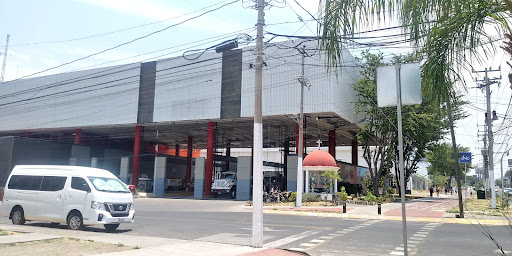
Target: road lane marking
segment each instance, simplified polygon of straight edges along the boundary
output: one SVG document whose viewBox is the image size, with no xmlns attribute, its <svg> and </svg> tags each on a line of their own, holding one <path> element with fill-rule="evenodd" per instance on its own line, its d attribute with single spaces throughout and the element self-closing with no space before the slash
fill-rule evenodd
<svg viewBox="0 0 512 256">
<path fill-rule="evenodd" d="M 281 239 L 268 243 L 265 244 L 265 247 L 272 248 L 276 248 L 281 246 L 309 236 L 314 235 L 320 232 L 320 230 L 309 230 L 311 231 L 307 231 L 294 235 Z"/>
<path fill-rule="evenodd" d="M 319 237 L 320 239 L 329 240 L 334 238 L 334 236 L 323 236 Z"/>
<path fill-rule="evenodd" d="M 408 246 L 407 250 L 410 251 L 417 246 L 420 242 L 424 240 L 430 232 L 431 231 L 439 224 L 437 223 L 429 223 L 424 226 L 420 231 L 418 231 L 410 237 L 407 241 Z M 404 255 L 404 244 L 399 245 L 401 246 L 395 248 L 390 254 L 391 255 Z"/>
<path fill-rule="evenodd" d="M 314 239 L 309 242 L 313 243 L 321 243 L 325 241 L 325 240 Z"/>
<path fill-rule="evenodd" d="M 311 247 L 317 244 L 303 243 L 301 244 L 300 245 L 300 246 L 307 247 Z"/>
</svg>

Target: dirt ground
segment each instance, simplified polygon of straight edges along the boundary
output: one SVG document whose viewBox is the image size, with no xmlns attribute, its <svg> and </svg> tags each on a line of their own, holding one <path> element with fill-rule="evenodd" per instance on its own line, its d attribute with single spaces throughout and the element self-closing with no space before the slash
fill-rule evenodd
<svg viewBox="0 0 512 256">
<path fill-rule="evenodd" d="M 0 244 L 0 256 L 24 256 L 28 255 L 47 256 L 81 256 L 123 251 L 131 250 L 135 248 L 122 245 L 122 244 L 115 245 L 115 244 L 100 243 L 92 241 L 83 240 L 68 238 L 56 239 L 42 240 L 33 242 Z"/>
</svg>

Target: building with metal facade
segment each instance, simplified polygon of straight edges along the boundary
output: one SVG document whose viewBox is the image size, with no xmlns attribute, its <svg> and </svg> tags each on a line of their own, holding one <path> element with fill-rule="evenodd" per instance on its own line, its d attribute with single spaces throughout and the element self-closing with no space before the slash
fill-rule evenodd
<svg viewBox="0 0 512 256">
<path fill-rule="evenodd" d="M 254 99 L 254 68 L 255 56 L 253 46 L 219 53 L 207 52 L 199 56 L 178 57 L 142 63 L 136 63 L 5 82 L 0 97 L 0 115 L 4 118 L 0 125 L 0 136 L 14 136 L 46 141 L 54 143 L 71 145 L 70 164 L 102 166 L 106 161 L 111 165 L 119 164 L 118 173 L 126 182 L 130 173 L 137 174 L 132 181 L 136 183 L 140 174 L 144 174 L 158 183 L 156 176 L 166 178 L 173 164 L 186 165 L 180 173 L 187 188 L 192 182 L 192 156 L 182 157 L 176 154 L 171 160 L 165 160 L 164 173 L 158 175 L 152 170 L 140 170 L 141 165 L 150 166 L 155 165 L 154 156 L 169 157 L 171 150 L 179 153 L 181 147 L 193 149 L 223 149 L 224 157 L 217 153 L 213 159 L 206 159 L 206 180 L 211 176 L 212 168 L 229 169 L 229 163 L 237 160 L 229 155 L 229 148 L 246 148 L 252 146 L 252 138 Z M 263 105 L 264 147 L 281 149 L 286 159 L 296 145 L 297 126 L 294 120 L 299 111 L 300 97 L 301 54 L 297 50 L 296 45 L 306 45 L 305 76 L 309 85 L 304 94 L 305 132 L 305 147 L 316 145 L 318 140 L 329 146 L 331 154 L 335 152 L 331 147 L 346 145 L 356 147 L 355 138 L 358 128 L 354 104 L 357 95 L 350 85 L 359 79 L 359 64 L 347 50 L 343 55 L 343 62 L 340 67 L 327 69 L 324 54 L 313 41 L 291 41 L 266 45 L 264 52 L 263 87 Z M 352 157 L 353 164 L 357 165 L 357 155 Z M 204 193 L 209 194 L 208 187 L 205 181 Z M 9 169 L 0 170 L 6 174 Z M 208 162 L 216 163 L 208 167 Z"/>
</svg>

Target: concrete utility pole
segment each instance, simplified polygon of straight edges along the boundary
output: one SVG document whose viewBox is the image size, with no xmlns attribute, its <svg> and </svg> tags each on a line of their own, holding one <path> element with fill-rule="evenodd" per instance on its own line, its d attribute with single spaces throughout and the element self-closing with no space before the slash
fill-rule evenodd
<svg viewBox="0 0 512 256">
<path fill-rule="evenodd" d="M 305 49 L 305 45 L 303 45 L 302 49 L 298 48 L 299 52 L 302 54 L 301 71 L 301 75 L 299 81 L 301 85 L 300 108 L 298 124 L 299 128 L 299 139 L 297 147 L 298 147 L 298 156 L 297 179 L 297 188 L 296 203 L 296 207 L 301 207 L 303 187 L 303 179 L 304 181 L 303 174 L 302 165 L 304 149 L 304 144 L 303 146 L 304 138 L 304 115 L 303 110 L 304 92 L 304 88 L 306 84 L 306 80 L 304 74 L 304 67 L 306 54 Z"/>
<path fill-rule="evenodd" d="M 494 175 L 493 148 L 493 140 L 492 121 L 498 119 L 491 112 L 490 94 L 491 95 L 490 89 L 490 85 L 494 83 L 502 77 L 490 79 L 488 76 L 488 72 L 495 72 L 500 71 L 500 69 L 496 70 L 489 69 L 489 71 L 486 67 L 484 71 L 473 71 L 476 72 L 484 72 L 485 74 L 483 80 L 478 80 L 484 82 L 484 83 L 477 88 L 481 88 L 485 87 L 486 91 L 487 113 L 486 121 L 487 127 L 487 135 L 489 143 L 488 144 L 488 159 L 489 181 L 489 186 L 491 198 L 491 208 L 496 210 L 496 197 Z"/>
<path fill-rule="evenodd" d="M 4 82 L 6 66 L 8 50 L 8 47 L 10 35 L 8 33 L 6 40 L 4 55 L 2 68 L 0 82 Z"/>
<path fill-rule="evenodd" d="M 257 23 L 256 52 L 255 75 L 254 121 L 253 146 L 254 151 L 253 156 L 253 198 L 252 233 L 252 246 L 256 248 L 263 248 L 263 163 L 262 157 L 263 145 L 262 106 L 262 69 L 263 33 L 265 0 L 258 0 L 257 4 L 258 16 Z"/>
</svg>

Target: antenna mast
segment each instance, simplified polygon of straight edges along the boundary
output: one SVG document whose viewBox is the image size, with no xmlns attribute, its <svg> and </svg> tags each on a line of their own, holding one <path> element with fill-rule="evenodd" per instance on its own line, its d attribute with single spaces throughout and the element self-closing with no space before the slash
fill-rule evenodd
<svg viewBox="0 0 512 256">
<path fill-rule="evenodd" d="M 7 35 L 4 54 L 3 60 L 3 63 L 2 68 L 0 82 L 4 82 L 4 81 L 6 66 L 7 59 L 8 47 L 10 35 L 8 33 Z"/>
</svg>

